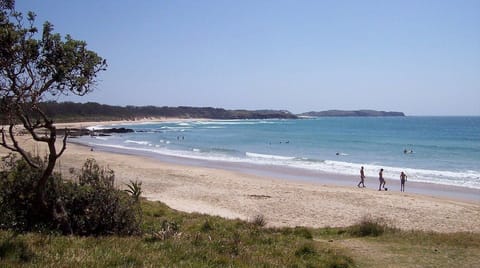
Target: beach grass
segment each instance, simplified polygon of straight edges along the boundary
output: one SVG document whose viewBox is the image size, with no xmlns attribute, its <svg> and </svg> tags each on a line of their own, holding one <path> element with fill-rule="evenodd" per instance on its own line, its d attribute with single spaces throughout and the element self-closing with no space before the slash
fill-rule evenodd
<svg viewBox="0 0 480 268">
<path fill-rule="evenodd" d="M 178 212 L 161 203 L 142 200 L 144 234 L 140 236 L 122 237 L 115 236 L 101 237 L 84 237 L 34 233 L 16 234 L 9 231 L 0 231 L 0 267 L 7 267 L 250 267 L 453 267 L 479 267 L 480 233 L 461 233 L 445 234 L 416 231 L 403 231 L 385 226 L 378 227 L 384 232 L 359 235 L 356 231 L 360 226 L 341 228 L 267 228 L 255 221 L 228 220 L 218 217 L 192 213 Z M 359 225 L 371 224 L 359 221 Z M 384 224 L 374 220 L 375 224 Z"/>
</svg>

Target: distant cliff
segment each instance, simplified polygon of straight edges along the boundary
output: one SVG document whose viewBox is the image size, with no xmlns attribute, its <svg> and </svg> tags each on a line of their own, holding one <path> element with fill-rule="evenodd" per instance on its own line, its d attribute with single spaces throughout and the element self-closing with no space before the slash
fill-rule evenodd
<svg viewBox="0 0 480 268">
<path fill-rule="evenodd" d="M 319 117 L 332 117 L 336 116 L 341 117 L 365 117 L 369 116 L 373 117 L 396 116 L 404 116 L 406 115 L 402 112 L 395 112 L 391 111 L 387 112 L 386 111 L 364 110 L 347 111 L 343 110 L 327 110 L 329 111 L 325 111 L 315 112 L 315 111 L 303 113 L 298 116 Z"/>
<path fill-rule="evenodd" d="M 227 110 L 222 108 L 202 107 L 189 107 L 185 106 L 177 107 L 135 106 L 114 106 L 101 104 L 92 102 L 86 103 L 62 102 L 45 102 L 40 105 L 49 117 L 53 118 L 56 122 L 77 121 L 127 120 L 132 120 L 145 118 L 164 117 L 187 118 L 229 119 L 269 119 L 273 118 L 284 119 L 294 119 L 298 117 L 288 111 L 282 110 Z"/>
</svg>

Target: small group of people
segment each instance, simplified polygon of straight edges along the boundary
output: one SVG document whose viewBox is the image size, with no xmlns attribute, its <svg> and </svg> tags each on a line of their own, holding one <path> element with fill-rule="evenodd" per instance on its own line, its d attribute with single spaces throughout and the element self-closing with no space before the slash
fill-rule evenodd
<svg viewBox="0 0 480 268">
<path fill-rule="evenodd" d="M 379 172 L 379 189 L 377 190 L 381 191 L 382 189 L 386 191 L 389 189 L 385 187 L 386 182 L 383 176 L 383 172 L 384 170 L 382 167 Z M 364 167 L 362 166 L 360 170 L 360 181 L 357 185 L 360 189 L 360 187 L 365 188 L 364 179 L 365 181 L 365 176 Z M 406 191 L 405 190 L 405 183 L 407 180 L 407 175 L 402 171 L 400 175 L 401 191 L 402 192 Z"/>
</svg>

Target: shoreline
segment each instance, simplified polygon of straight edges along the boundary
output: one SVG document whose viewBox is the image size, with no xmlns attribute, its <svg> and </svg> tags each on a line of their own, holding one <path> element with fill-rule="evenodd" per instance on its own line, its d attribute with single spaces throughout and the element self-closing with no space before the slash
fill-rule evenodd
<svg viewBox="0 0 480 268">
<path fill-rule="evenodd" d="M 167 163 L 188 166 L 203 167 L 233 171 L 255 176 L 276 178 L 289 181 L 312 183 L 329 186 L 357 187 L 359 176 L 348 175 L 322 171 L 315 171 L 292 167 L 284 167 L 280 166 L 255 164 L 191 158 L 179 156 L 174 156 L 142 151 L 135 151 L 105 146 L 95 146 L 99 149 L 106 152 L 122 154 L 135 156 L 136 155 L 155 159 Z M 480 204 L 480 189 L 451 185 L 428 182 L 406 181 L 406 188 L 407 192 L 432 197 L 446 198 L 458 201 L 475 203 Z M 79 127 L 108 126 L 141 123 L 170 122 L 188 122 L 193 121 L 212 120 L 203 118 L 191 118 L 162 117 L 158 118 L 143 118 L 132 120 L 67 123 L 58 124 L 58 126 L 73 127 Z M 387 188 L 394 192 L 399 192 L 400 184 L 399 180 L 395 180 L 390 178 L 385 178 Z M 367 175 L 365 182 L 370 189 L 378 189 L 378 178 Z M 70 140 L 69 143 L 74 143 L 81 146 L 89 147 L 88 145 Z"/>
<path fill-rule="evenodd" d="M 95 147 L 92 152 L 89 146 L 76 144 L 70 139 L 66 150 L 57 163 L 55 171 L 63 174 L 65 179 L 74 179 L 69 171 L 71 168 L 80 169 L 87 158 L 94 158 L 99 165 L 112 169 L 115 173 L 115 185 L 123 190 L 130 181 L 142 181 L 143 196 L 150 200 L 162 202 L 175 210 L 213 215 L 234 219 L 250 220 L 259 215 L 264 216 L 268 227 L 344 227 L 356 224 L 364 217 L 383 219 L 391 226 L 405 230 L 421 230 L 447 233 L 458 232 L 471 232 L 480 233 L 480 202 L 475 199 L 470 199 L 468 190 L 440 186 L 435 190 L 440 193 L 447 191 L 447 196 L 431 194 L 433 185 L 423 186 L 419 183 L 407 182 L 406 194 L 399 192 L 394 181 L 387 180 L 388 191 L 378 191 L 376 178 L 367 177 L 366 184 L 368 188 L 357 188 L 358 178 L 354 176 L 344 176 L 325 173 L 299 174 L 297 170 L 266 167 L 260 168 L 249 165 L 227 165 L 221 162 L 200 162 L 196 160 L 188 161 L 172 157 L 154 157 L 150 155 L 130 154 L 124 152 L 112 152 Z M 26 149 L 35 148 L 40 156 L 47 150 L 41 146 L 36 146 L 27 135 L 22 139 Z M 118 124 L 118 122 L 93 122 L 94 125 Z M 413 192 L 416 188 L 431 191 L 427 194 Z M 68 124 L 75 127 L 88 125 L 84 123 Z M 0 155 L 4 155 L 8 152 L 1 147 Z M 460 197 L 451 194 L 461 192 Z"/>
<path fill-rule="evenodd" d="M 95 146 L 93 149 L 111 153 L 145 157 L 157 160 L 162 162 L 184 166 L 191 166 L 227 170 L 255 176 L 276 178 L 287 181 L 310 183 L 327 186 L 337 186 L 358 188 L 359 176 L 348 175 L 302 169 L 300 168 L 244 163 L 199 159 L 177 156 L 173 156 L 141 151 L 136 151 L 105 146 Z M 480 204 L 480 189 L 450 185 L 424 182 L 406 181 L 406 193 L 418 194 L 433 197 L 447 198 L 458 201 L 475 203 Z M 400 181 L 386 178 L 386 185 L 390 192 L 395 192 L 400 193 Z M 366 176 L 365 183 L 368 189 L 378 190 L 378 177 Z M 91 146 L 73 141 L 69 141 L 71 143 L 91 149 Z"/>
<path fill-rule="evenodd" d="M 154 157 L 169 162 L 190 164 L 221 167 L 226 166 L 230 169 L 239 169 L 240 163 L 247 163 L 245 170 L 254 170 L 258 173 L 277 176 L 274 171 L 289 166 L 289 174 L 296 173 L 288 177 L 296 180 L 300 177 L 308 181 L 315 181 L 316 174 L 322 177 L 329 176 L 348 178 L 351 180 L 358 176 L 360 166 L 364 166 L 368 177 L 374 184 L 378 182 L 378 172 L 381 167 L 385 169 L 384 177 L 395 185 L 390 189 L 395 189 L 401 172 L 405 171 L 408 176 L 408 183 L 419 183 L 425 185 L 426 189 L 430 188 L 439 194 L 445 196 L 444 189 L 440 189 L 436 186 L 472 189 L 480 190 L 479 172 L 476 167 L 476 162 L 471 162 L 470 156 L 467 151 L 465 163 L 459 158 L 451 163 L 436 162 L 437 157 L 426 158 L 427 153 L 419 150 L 419 157 L 404 157 L 396 154 L 388 155 L 387 160 L 383 161 L 373 152 L 377 149 L 368 150 L 364 158 L 355 146 L 341 158 L 338 152 L 332 151 L 334 147 L 338 150 L 339 146 L 320 145 L 319 150 L 305 149 L 301 147 L 297 150 L 293 144 L 291 148 L 275 146 L 273 141 L 268 138 L 256 141 L 255 147 L 235 143 L 240 139 L 231 140 L 220 139 L 221 144 L 228 149 L 224 152 L 217 153 L 218 145 L 212 140 L 210 145 L 190 140 L 186 142 L 175 140 L 174 134 L 169 134 L 170 126 L 162 126 L 160 130 L 151 130 L 151 126 L 143 129 L 144 122 L 151 123 L 176 121 L 171 129 L 190 132 L 189 128 L 197 129 L 204 125 L 217 125 L 217 122 L 197 123 L 198 119 L 181 119 L 173 118 L 166 121 L 161 119 L 154 120 L 144 120 L 136 122 L 127 121 L 107 122 L 100 122 L 101 126 L 95 126 L 101 128 L 126 127 L 149 133 L 158 132 L 165 132 L 159 140 L 152 134 L 132 134 L 122 142 L 122 134 L 113 134 L 113 139 L 99 137 L 96 141 L 87 137 L 80 137 L 79 141 L 89 146 L 109 147 L 102 150 L 131 154 L 137 154 Z M 417 192 L 414 188 L 414 192 L 429 193 L 423 189 Z M 267 173 L 264 167 L 273 167 Z M 459 196 L 454 191 L 451 196 Z M 206 128 L 224 128 L 215 126 Z M 220 137 L 227 135 L 223 131 Z M 333 179 L 332 184 L 339 184 Z M 296 140 L 302 146 L 303 142 Z M 471 196 L 466 199 L 476 198 Z M 388 152 L 394 151 L 389 148 Z"/>
<path fill-rule="evenodd" d="M 300 180 L 293 180 L 266 174 L 251 174 L 236 170 L 229 170 L 224 168 L 189 165 L 164 161 L 147 156 L 109 152 L 97 149 L 93 151 L 87 146 L 70 143 L 61 164 L 64 175 L 72 165 L 78 167 L 88 158 L 95 158 L 99 164 L 106 166 L 115 171 L 116 185 L 122 188 L 131 180 L 141 180 L 145 198 L 150 200 L 160 201 L 177 210 L 220 216 L 225 218 L 250 220 L 257 215 L 264 215 L 268 227 L 293 227 L 297 226 L 316 227 L 343 227 L 355 224 L 364 217 L 381 218 L 392 226 L 405 230 L 422 230 L 440 232 L 480 232 L 480 202 L 462 200 L 454 198 L 395 191 L 378 191 L 376 187 L 364 188 L 357 188 L 357 178 L 346 178 L 345 182 L 352 182 L 347 186 L 332 185 Z M 412 187 L 407 184 L 407 192 Z M 367 177 L 367 187 L 370 183 Z"/>
</svg>

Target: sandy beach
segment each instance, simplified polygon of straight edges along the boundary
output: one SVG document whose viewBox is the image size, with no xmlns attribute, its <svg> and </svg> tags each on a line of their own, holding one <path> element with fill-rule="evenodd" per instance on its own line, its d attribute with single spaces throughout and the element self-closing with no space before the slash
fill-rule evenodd
<svg viewBox="0 0 480 268">
<path fill-rule="evenodd" d="M 367 183 L 368 188 L 356 188 L 358 178 L 348 176 L 342 180 L 351 182 L 350 187 L 345 183 L 338 185 L 330 184 L 336 175 L 318 174 L 325 177 L 322 183 L 270 176 L 275 173 L 249 171 L 247 167 L 221 169 L 222 163 L 215 165 L 191 165 L 186 162 L 164 161 L 150 157 L 110 152 L 96 149 L 92 151 L 86 146 L 69 143 L 68 148 L 57 165 L 57 171 L 61 171 L 64 176 L 68 176 L 70 167 L 80 168 L 86 159 L 93 158 L 100 164 L 106 166 L 115 171 L 117 186 L 123 188 L 129 180 L 141 180 L 145 198 L 152 200 L 158 200 L 177 210 L 210 214 L 228 218 L 237 218 L 248 220 L 258 215 L 264 215 L 268 226 L 286 226 L 329 227 L 348 226 L 354 224 L 364 217 L 382 218 L 395 227 L 407 230 L 423 230 L 439 232 L 480 232 L 480 202 L 476 198 L 479 191 L 466 189 L 466 194 L 460 194 L 458 198 L 451 194 L 443 196 L 435 194 L 419 184 L 414 187 L 425 190 L 425 194 L 401 193 L 396 190 L 378 192 L 377 180 L 371 178 Z M 72 127 L 107 124 L 106 122 L 67 124 Z M 455 192 L 459 190 L 454 187 L 436 186 L 436 190 Z M 5 155 L 7 151 L 1 148 L 0 155 Z"/>
</svg>

